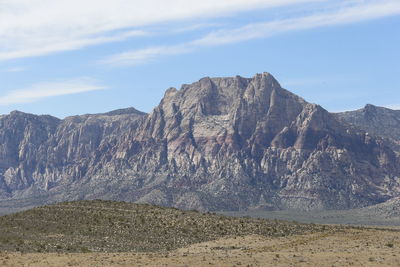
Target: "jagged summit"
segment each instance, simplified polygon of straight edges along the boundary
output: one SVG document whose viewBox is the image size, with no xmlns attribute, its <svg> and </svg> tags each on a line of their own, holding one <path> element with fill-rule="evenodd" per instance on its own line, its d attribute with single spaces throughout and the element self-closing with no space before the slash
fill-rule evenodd
<svg viewBox="0 0 400 267">
<path fill-rule="evenodd" d="M 271 93 L 266 91 L 268 89 L 281 89 L 279 84 L 271 74 L 267 73 L 262 74 L 258 74 L 252 78 L 245 78 L 238 76 L 234 77 L 214 78 L 205 77 L 194 83 L 190 84 L 184 84 L 179 91 L 173 88 L 171 88 L 167 91 L 163 100 L 161 103 L 173 103 L 182 106 L 186 111 L 196 106 L 196 112 L 199 112 L 203 115 L 219 115 L 228 114 L 234 106 L 241 98 L 260 97 L 260 100 L 268 100 Z"/>
<path fill-rule="evenodd" d="M 354 111 L 343 112 L 337 114 L 339 119 L 371 134 L 391 139 L 400 145 L 400 110 L 394 110 L 387 108 L 383 107 L 375 106 L 371 104 L 367 104 L 364 108 Z"/>
<path fill-rule="evenodd" d="M 109 111 L 110 112 L 100 113 L 91 114 L 75 115 L 69 117 L 84 116 L 94 116 L 98 115 L 111 116 L 126 115 L 133 114 L 140 115 L 144 115 L 147 113 L 138 110 L 133 107 L 127 107 L 129 108 L 125 108 Z M 34 116 L 35 117 L 39 116 L 42 117 L 48 117 L 57 118 L 55 117 L 50 115 L 44 114 L 46 115 L 37 115 L 17 110 L 14 110 L 7 114 L 0 115 L 0 117 L 9 116 L 21 116 L 30 117 Z"/>
<path fill-rule="evenodd" d="M 140 115 L 144 115 L 147 113 L 138 110 L 132 107 L 128 107 L 128 108 L 114 110 L 109 112 L 98 114 L 101 115 L 114 116 L 118 115 L 135 114 Z"/>
<path fill-rule="evenodd" d="M 369 112 L 367 111 L 374 112 L 382 112 L 387 111 L 392 112 L 396 112 L 399 110 L 396 110 L 389 108 L 368 103 L 363 107 L 359 109 L 351 111 L 337 112 L 338 113 L 352 113 L 357 111 L 364 112 Z"/>
<path fill-rule="evenodd" d="M 204 78 L 194 83 L 183 85 L 180 90 L 173 88 L 167 90 L 159 105 L 148 115 L 131 109 L 102 114 L 70 117 L 55 123 L 44 120 L 14 120 L 7 117 L 0 117 L 0 197 L 11 199 L 49 195 L 48 200 L 61 200 L 101 198 L 143 202 L 189 209 L 208 210 L 233 210 L 259 208 L 270 209 L 343 209 L 361 207 L 382 202 L 398 195 L 400 172 L 399 158 L 393 150 L 390 142 L 375 137 L 356 127 L 351 127 L 341 114 L 332 114 L 318 105 L 309 103 L 300 97 L 282 88 L 272 75 L 264 73 L 250 78 L 237 77 L 217 78 Z"/>
<path fill-rule="evenodd" d="M 11 111 L 9 115 L 18 115 L 29 114 L 18 110 L 14 110 L 12 111 Z"/>
<path fill-rule="evenodd" d="M 0 117 L 5 117 L 7 116 L 15 118 L 15 117 L 24 118 L 34 118 L 38 117 L 50 119 L 59 120 L 59 119 L 53 116 L 46 114 L 41 115 L 37 115 L 21 111 L 17 110 L 14 110 L 7 114 L 0 115 Z"/>
<path fill-rule="evenodd" d="M 365 105 L 364 109 L 374 109 L 378 107 L 372 104 L 369 104 L 369 103 Z"/>
</svg>

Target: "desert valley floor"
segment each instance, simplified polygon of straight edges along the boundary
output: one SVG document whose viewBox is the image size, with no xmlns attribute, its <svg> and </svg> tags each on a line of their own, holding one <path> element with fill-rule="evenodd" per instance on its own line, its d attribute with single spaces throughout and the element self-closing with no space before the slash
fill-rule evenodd
<svg viewBox="0 0 400 267">
<path fill-rule="evenodd" d="M 254 235 L 224 238 L 214 241 L 200 243 L 168 252 L 150 253 L 47 253 L 0 253 L 0 265 L 5 266 L 400 266 L 400 232 L 392 228 L 381 230 L 370 228 L 368 229 L 348 229 L 336 232 L 320 233 L 273 238 Z"/>
</svg>

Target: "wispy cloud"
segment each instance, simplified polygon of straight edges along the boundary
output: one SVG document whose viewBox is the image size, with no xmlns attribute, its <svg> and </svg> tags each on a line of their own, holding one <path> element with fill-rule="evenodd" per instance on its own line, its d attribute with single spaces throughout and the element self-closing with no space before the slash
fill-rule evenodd
<svg viewBox="0 0 400 267">
<path fill-rule="evenodd" d="M 69 38 L 66 36 L 61 36 L 52 38 L 48 37 L 45 37 L 33 40 L 29 42 L 30 46 L 26 43 L 20 44 L 16 47 L 12 49 L 2 49 L 0 44 L 0 60 L 7 60 L 11 59 L 45 55 L 61 51 L 66 51 L 79 49 L 87 46 L 110 42 L 121 41 L 125 40 L 134 36 L 143 36 L 148 34 L 142 31 L 130 31 L 128 32 L 124 32 L 107 36 L 87 36 L 84 38 L 80 36 L 76 36 Z M 22 38 L 16 42 L 19 43 L 26 38 Z"/>
<path fill-rule="evenodd" d="M 3 96 L 0 96 L 0 106 L 4 106 L 9 105 L 35 102 L 46 98 L 65 95 L 76 94 L 93 91 L 102 90 L 107 88 L 98 84 L 98 81 L 90 78 L 77 78 L 77 79 L 55 82 L 48 82 L 38 83 L 26 88 L 14 90 Z"/>
<path fill-rule="evenodd" d="M 2 70 L 2 72 L 21 72 L 26 71 L 26 67 L 16 66 L 17 67 L 13 67 L 7 68 Z"/>
<path fill-rule="evenodd" d="M 321 27 L 346 24 L 381 18 L 400 14 L 400 1 L 396 0 L 383 0 L 375 1 L 349 1 L 350 4 L 344 6 L 340 5 L 332 10 L 319 12 L 305 16 L 258 23 L 248 24 L 244 26 L 232 29 L 224 29 L 212 32 L 194 41 L 176 45 L 151 47 L 117 54 L 109 56 L 99 62 L 112 65 L 137 65 L 153 61 L 160 56 L 187 53 L 203 47 L 229 44 L 261 38 L 266 38 L 278 34 L 290 31 L 300 30 L 304 30 Z"/>
<path fill-rule="evenodd" d="M 130 65 L 128 66 L 144 64 L 155 60 L 156 59 L 161 56 L 168 55 L 174 55 L 192 52 L 196 48 L 190 45 L 183 44 L 183 45 L 170 46 L 158 47 L 153 47 L 132 51 L 118 54 L 107 57 L 99 61 L 99 63 L 106 64 L 112 66 L 119 66 Z"/>
<path fill-rule="evenodd" d="M 143 27 L 162 23 L 224 16 L 250 10 L 310 2 L 318 2 L 326 0 L 204 0 L 134 0 L 84 0 L 0 0 L 0 60 L 6 60 L 27 57 L 45 55 L 56 52 L 78 49 L 87 46 L 110 42 L 120 41 L 134 37 L 143 36 L 146 32 Z"/>
<path fill-rule="evenodd" d="M 395 110 L 400 110 L 400 104 L 388 104 L 390 105 L 385 105 L 384 107 Z"/>
<path fill-rule="evenodd" d="M 286 19 L 263 23 L 250 24 L 233 30 L 223 30 L 212 33 L 200 39 L 193 42 L 193 44 L 201 46 L 211 46 L 239 42 L 254 39 L 268 37 L 280 33 L 289 31 L 310 29 L 320 27 L 345 24 L 380 18 L 388 16 L 400 14 L 400 1 L 389 0 L 391 1 L 380 0 L 382 1 L 364 2 L 354 6 L 339 8 L 334 11 L 317 14 L 296 18 Z"/>
</svg>

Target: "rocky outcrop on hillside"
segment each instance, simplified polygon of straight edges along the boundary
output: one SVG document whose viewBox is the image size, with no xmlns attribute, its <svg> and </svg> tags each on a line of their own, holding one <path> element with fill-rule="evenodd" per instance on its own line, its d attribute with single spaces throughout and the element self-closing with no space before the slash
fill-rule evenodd
<svg viewBox="0 0 400 267">
<path fill-rule="evenodd" d="M 400 217 L 400 199 L 399 197 L 395 197 L 385 202 L 370 206 L 359 209 L 357 212 L 364 214 L 375 216 L 377 218 L 386 219 L 391 218 L 395 218 L 399 219 Z"/>
<path fill-rule="evenodd" d="M 21 119 L 17 120 L 14 113 L 0 118 L 1 157 L 0 162 L 0 179 L 1 197 L 5 199 L 27 197 L 46 196 L 47 200 L 62 200 L 104 198 L 150 203 L 188 209 L 211 210 L 270 209 L 343 209 L 361 207 L 382 202 L 399 195 L 400 170 L 399 159 L 385 140 L 369 135 L 341 120 L 318 105 L 309 103 L 281 87 L 271 74 L 263 73 L 250 78 L 237 77 L 227 78 L 204 78 L 190 85 L 183 85 L 180 90 L 169 88 L 160 103 L 149 115 L 133 110 L 123 110 L 103 114 L 69 117 L 64 120 L 18 113 Z M 19 137 L 14 139 L 12 130 L 18 128 Z"/>
<path fill-rule="evenodd" d="M 364 108 L 358 110 L 339 113 L 336 114 L 341 121 L 348 123 L 359 129 L 363 130 L 372 135 L 382 137 L 389 139 L 392 143 L 393 147 L 396 151 L 400 152 L 400 110 L 394 110 L 382 107 L 375 106 L 368 103 Z"/>
</svg>

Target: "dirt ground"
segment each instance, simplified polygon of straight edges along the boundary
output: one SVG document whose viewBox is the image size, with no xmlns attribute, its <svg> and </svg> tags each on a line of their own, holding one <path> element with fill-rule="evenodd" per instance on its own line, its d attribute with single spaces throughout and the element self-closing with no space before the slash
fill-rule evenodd
<svg viewBox="0 0 400 267">
<path fill-rule="evenodd" d="M 385 231 L 369 229 L 365 230 L 358 230 L 352 229 L 334 233 L 319 233 L 278 238 L 268 238 L 254 235 L 250 236 L 231 238 L 224 238 L 219 240 L 197 244 L 166 253 L 86 253 L 76 254 L 36 253 L 28 254 L 0 252 L 0 266 L 400 266 L 400 232 Z"/>
</svg>

